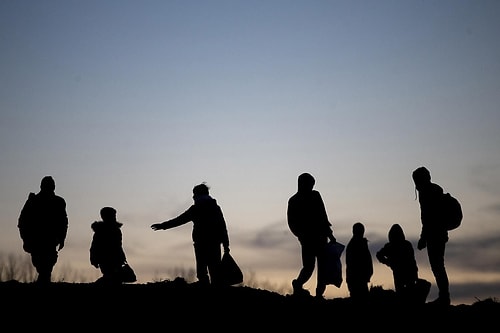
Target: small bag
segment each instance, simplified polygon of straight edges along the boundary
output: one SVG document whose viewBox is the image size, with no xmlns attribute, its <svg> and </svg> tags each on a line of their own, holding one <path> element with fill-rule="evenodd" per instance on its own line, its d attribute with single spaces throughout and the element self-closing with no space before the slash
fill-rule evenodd
<svg viewBox="0 0 500 333">
<path fill-rule="evenodd" d="M 233 285 L 238 284 L 243 282 L 243 274 L 240 268 L 234 259 L 229 252 L 225 252 L 222 257 L 220 264 L 220 283 L 223 285 Z"/>
<path fill-rule="evenodd" d="M 134 271 L 131 267 L 126 261 L 122 266 L 121 269 L 120 275 L 121 281 L 125 283 L 130 283 L 135 282 L 138 280 Z"/>
</svg>

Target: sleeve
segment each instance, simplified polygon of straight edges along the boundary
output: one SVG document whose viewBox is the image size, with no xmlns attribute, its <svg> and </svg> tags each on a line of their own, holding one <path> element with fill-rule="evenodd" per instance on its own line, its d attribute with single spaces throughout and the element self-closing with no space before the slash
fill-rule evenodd
<svg viewBox="0 0 500 333">
<path fill-rule="evenodd" d="M 60 200 L 60 208 L 59 225 L 58 238 L 58 242 L 59 244 L 64 243 L 65 240 L 67 235 L 68 225 L 68 218 L 66 208 L 66 203 L 65 201 L 62 197 Z"/>
<path fill-rule="evenodd" d="M 388 252 L 388 250 L 386 245 L 385 245 L 376 253 L 376 257 L 380 263 L 388 265 L 389 263 L 388 256 L 387 258 Z"/>
<path fill-rule="evenodd" d="M 222 244 L 225 249 L 228 248 L 229 248 L 229 238 L 228 234 L 227 227 L 223 213 L 220 207 L 219 208 L 220 219 L 221 227 L 220 225 L 221 230 Z"/>
<path fill-rule="evenodd" d="M 193 214 L 194 206 L 191 206 L 190 208 L 178 216 L 174 218 L 161 223 L 162 229 L 166 230 L 169 229 L 185 224 L 193 220 Z"/>
<path fill-rule="evenodd" d="M 294 199 L 293 197 L 289 199 L 287 209 L 287 221 L 289 228 L 293 235 L 297 236 L 298 238 L 301 233 L 300 225 L 299 221 L 301 219 L 297 216 L 298 214 L 296 211 L 296 204 Z"/>
<path fill-rule="evenodd" d="M 373 263 L 370 251 L 368 246 L 365 242 L 365 248 L 364 253 L 365 251 L 366 269 L 367 269 L 366 274 L 367 281 L 370 281 L 370 279 L 373 275 Z"/>
<path fill-rule="evenodd" d="M 126 262 L 127 261 L 125 252 L 123 248 L 122 238 L 122 234 L 120 232 L 120 251 L 119 256 L 120 261 L 122 264 Z"/>
<path fill-rule="evenodd" d="M 89 252 L 90 259 L 90 263 L 95 266 L 99 264 L 99 252 L 98 239 L 98 235 L 95 233 L 94 233 L 91 244 Z"/>
<path fill-rule="evenodd" d="M 33 218 L 34 200 L 37 198 L 34 192 L 29 193 L 28 198 L 23 206 L 18 219 L 18 226 L 20 234 L 21 239 L 24 241 L 25 245 L 29 246 L 30 239 L 32 235 L 30 231 L 30 224 Z"/>
<path fill-rule="evenodd" d="M 320 221 L 322 221 L 323 227 L 324 225 L 325 234 L 328 236 L 332 235 L 333 237 L 333 231 L 331 227 L 332 225 L 329 220 L 325 205 L 321 195 L 319 192 L 315 191 L 317 207 L 318 217 Z"/>
</svg>

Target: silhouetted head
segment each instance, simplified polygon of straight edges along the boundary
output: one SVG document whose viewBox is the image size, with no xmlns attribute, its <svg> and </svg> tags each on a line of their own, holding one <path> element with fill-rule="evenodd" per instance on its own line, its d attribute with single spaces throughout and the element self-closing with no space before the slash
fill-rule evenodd
<svg viewBox="0 0 500 333">
<path fill-rule="evenodd" d="M 100 215 L 103 221 L 116 222 L 116 211 L 114 208 L 110 207 L 103 207 L 100 211 Z"/>
<path fill-rule="evenodd" d="M 404 232 L 402 228 L 399 224 L 393 224 L 390 229 L 388 233 L 388 236 L 389 242 L 396 242 L 400 241 L 405 240 L 405 236 Z"/>
<path fill-rule="evenodd" d="M 422 166 L 413 171 L 412 176 L 414 182 L 417 188 L 417 190 L 420 185 L 426 184 L 431 182 L 431 176 L 430 171 L 426 168 Z"/>
<path fill-rule="evenodd" d="M 55 183 L 54 179 L 50 176 L 45 176 L 41 181 L 40 187 L 41 191 L 46 192 L 54 192 L 55 190 Z"/>
<path fill-rule="evenodd" d="M 209 187 L 204 183 L 202 183 L 195 186 L 194 185 L 193 191 L 193 195 L 194 197 L 204 195 L 209 195 Z"/>
<path fill-rule="evenodd" d="M 298 178 L 298 190 L 299 192 L 306 191 L 311 191 L 313 188 L 315 184 L 315 180 L 313 176 L 311 174 L 307 173 L 302 173 Z"/>
<path fill-rule="evenodd" d="M 364 236 L 365 229 L 364 225 L 360 222 L 355 222 L 357 223 L 353 224 L 352 230 L 353 236 L 362 237 Z"/>
</svg>

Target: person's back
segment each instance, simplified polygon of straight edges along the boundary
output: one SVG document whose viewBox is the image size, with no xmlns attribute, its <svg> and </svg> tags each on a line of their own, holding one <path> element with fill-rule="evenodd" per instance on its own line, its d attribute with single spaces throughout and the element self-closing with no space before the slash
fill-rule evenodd
<svg viewBox="0 0 500 333">
<path fill-rule="evenodd" d="M 323 200 L 319 192 L 313 189 L 314 181 L 303 175 L 298 180 L 298 191 L 288 200 L 287 216 L 288 224 L 293 234 L 301 241 L 310 241 L 315 242 L 319 239 L 326 240 L 326 236 L 330 233 L 330 225 Z"/>
<path fill-rule="evenodd" d="M 228 236 L 226 223 L 221 209 L 216 200 L 208 195 L 204 195 L 197 197 L 195 204 L 190 207 L 189 210 L 192 215 L 190 218 L 193 223 L 192 238 L 194 242 L 201 242 L 221 244 L 221 243 L 228 244 Z"/>
</svg>

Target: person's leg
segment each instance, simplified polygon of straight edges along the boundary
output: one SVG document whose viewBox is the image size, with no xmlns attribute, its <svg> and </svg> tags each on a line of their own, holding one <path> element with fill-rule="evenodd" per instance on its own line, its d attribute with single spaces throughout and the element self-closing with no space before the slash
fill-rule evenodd
<svg viewBox="0 0 500 333">
<path fill-rule="evenodd" d="M 202 246 L 198 244 L 194 244 L 194 248 L 196 267 L 196 275 L 199 283 L 203 285 L 209 285 L 210 281 L 208 273 L 208 267 L 207 252 L 204 246 Z"/>
<path fill-rule="evenodd" d="M 120 267 L 115 264 L 105 263 L 101 263 L 99 267 L 103 276 L 96 281 L 98 283 L 109 285 L 121 284 L 122 283 L 121 279 L 119 275 L 120 271 L 119 272 Z"/>
<path fill-rule="evenodd" d="M 326 280 L 325 275 L 327 271 L 328 260 L 326 254 L 326 243 L 319 245 L 315 248 L 315 253 L 317 264 L 317 284 L 315 297 L 319 298 L 323 298 L 323 295 L 326 290 L 327 285 L 325 281 Z"/>
<path fill-rule="evenodd" d="M 353 299 L 357 299 L 359 295 L 359 288 L 358 283 L 356 280 L 352 279 L 348 280 L 350 281 L 346 281 L 347 286 L 349 293 L 350 298 Z"/>
<path fill-rule="evenodd" d="M 356 301 L 365 299 L 367 298 L 369 293 L 368 286 L 367 282 L 356 279 L 351 279 L 347 285 L 348 286 L 349 294 L 352 299 Z"/>
<path fill-rule="evenodd" d="M 221 247 L 219 244 L 215 244 L 208 248 L 207 246 L 207 253 L 206 257 L 208 270 L 211 284 L 214 285 L 220 285 L 221 283 L 220 269 L 221 255 Z"/>
<path fill-rule="evenodd" d="M 51 276 L 53 268 L 56 262 L 58 257 L 56 249 L 45 249 L 41 248 L 32 252 L 31 257 L 32 262 L 38 274 L 36 282 L 39 283 L 51 283 Z"/>
<path fill-rule="evenodd" d="M 303 285 L 309 280 L 312 275 L 314 271 L 315 263 L 316 259 L 314 249 L 311 245 L 304 243 L 300 245 L 301 247 L 302 267 L 296 279 L 292 281 L 292 285 L 295 293 L 304 293 Z"/>
<path fill-rule="evenodd" d="M 326 284 L 323 283 L 318 281 L 317 284 L 315 296 L 318 298 L 323 298 L 323 294 L 325 293 L 326 289 Z"/>
<path fill-rule="evenodd" d="M 438 302 L 445 304 L 450 304 L 449 281 L 445 267 L 444 257 L 445 253 L 445 242 L 428 242 L 427 245 L 428 256 L 431 269 L 435 278 L 436 284 L 439 291 Z"/>
</svg>

